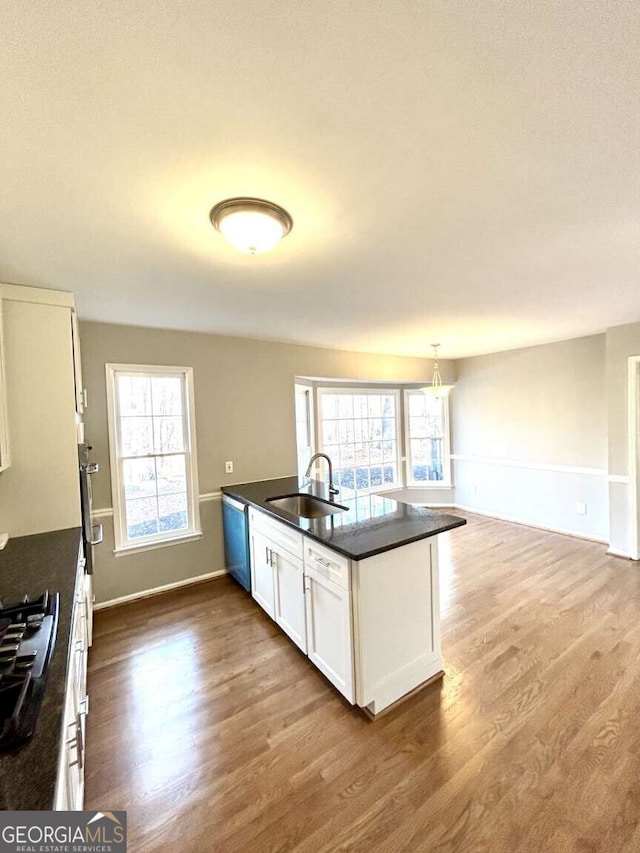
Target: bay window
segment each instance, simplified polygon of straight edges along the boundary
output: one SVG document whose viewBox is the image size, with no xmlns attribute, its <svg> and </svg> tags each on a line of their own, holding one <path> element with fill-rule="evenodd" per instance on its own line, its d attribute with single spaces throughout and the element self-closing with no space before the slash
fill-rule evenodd
<svg viewBox="0 0 640 853">
<path fill-rule="evenodd" d="M 407 469 L 407 486 L 450 486 L 448 410 L 448 396 L 435 397 L 418 389 L 404 391 L 405 401 L 405 434 Z"/>
<path fill-rule="evenodd" d="M 347 387 L 315 385 L 316 403 L 317 449 L 329 455 L 334 466 L 334 480 L 338 486 L 365 493 L 404 488 L 447 488 L 451 486 L 448 410 L 448 397 L 435 397 L 418 388 L 396 388 L 368 386 Z M 305 419 L 305 429 L 297 428 L 299 471 L 304 470 L 310 455 L 307 423 Z M 307 400 L 311 396 L 306 388 Z"/>
<path fill-rule="evenodd" d="M 319 448 L 331 457 L 334 467 L 334 480 L 339 486 L 364 492 L 395 488 L 401 485 L 401 474 L 399 430 L 399 392 L 395 390 L 324 388 L 317 388 L 318 412 Z"/>
</svg>

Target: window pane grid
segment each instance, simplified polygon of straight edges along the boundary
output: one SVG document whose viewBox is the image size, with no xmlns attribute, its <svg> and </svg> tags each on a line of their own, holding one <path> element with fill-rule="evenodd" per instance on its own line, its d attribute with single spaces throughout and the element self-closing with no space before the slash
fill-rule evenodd
<svg viewBox="0 0 640 853">
<path fill-rule="evenodd" d="M 398 481 L 397 446 L 397 408 L 395 395 L 388 393 L 374 394 L 355 393 L 351 394 L 322 393 L 320 410 L 323 450 L 333 459 L 336 482 L 344 488 L 367 491 L 396 485 Z"/>
<path fill-rule="evenodd" d="M 195 528 L 196 510 L 192 493 L 197 479 L 193 478 L 188 414 L 187 375 L 186 370 L 180 373 L 164 374 L 160 371 L 147 374 L 113 370 L 113 406 L 116 426 L 114 445 L 119 475 L 120 542 L 132 544 L 171 538 L 170 534 L 187 532 Z"/>
<path fill-rule="evenodd" d="M 122 479 L 124 490 L 124 503 L 127 537 L 132 540 L 155 535 L 162 532 L 184 530 L 188 528 L 187 496 L 188 492 L 187 470 L 189 461 L 187 454 L 174 454 L 168 457 L 162 455 L 122 460 Z"/>
<path fill-rule="evenodd" d="M 414 483 L 440 482 L 444 481 L 445 443 L 445 403 L 443 398 L 435 398 L 421 392 L 408 392 L 408 448 L 410 475 L 410 481 Z"/>
</svg>

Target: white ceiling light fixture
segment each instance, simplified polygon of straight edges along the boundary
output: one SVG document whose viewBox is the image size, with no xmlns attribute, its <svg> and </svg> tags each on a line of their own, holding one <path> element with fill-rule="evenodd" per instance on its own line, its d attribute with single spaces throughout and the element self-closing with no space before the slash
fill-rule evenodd
<svg viewBox="0 0 640 853">
<path fill-rule="evenodd" d="M 424 387 L 422 390 L 426 393 L 438 398 L 447 396 L 454 386 L 450 384 L 443 384 L 439 368 L 438 353 L 439 343 L 431 345 L 434 351 L 433 376 L 431 381 L 431 385 Z"/>
<path fill-rule="evenodd" d="M 238 250 L 252 255 L 268 251 L 276 246 L 292 229 L 293 221 L 289 213 L 281 207 L 271 202 L 257 198 L 239 197 L 225 200 L 214 206 L 210 213 L 210 219 L 213 226 Z"/>
</svg>

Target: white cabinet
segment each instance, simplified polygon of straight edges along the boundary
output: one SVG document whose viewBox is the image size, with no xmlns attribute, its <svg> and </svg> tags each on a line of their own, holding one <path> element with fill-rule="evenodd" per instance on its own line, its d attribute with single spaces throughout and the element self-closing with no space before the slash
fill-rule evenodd
<svg viewBox="0 0 640 853">
<path fill-rule="evenodd" d="M 3 308 L 2 299 L 0 296 L 0 472 L 6 470 L 10 464 L 9 431 L 8 420 L 6 387 L 5 374 L 5 361 L 3 323 Z"/>
<path fill-rule="evenodd" d="M 328 680 L 350 701 L 375 716 L 416 689 L 443 675 L 440 639 L 437 536 L 421 539 L 359 561 L 352 561 L 328 547 L 263 513 L 251 508 L 249 512 L 251 540 L 253 597 L 306 654 Z"/>
<path fill-rule="evenodd" d="M 1 531 L 13 537 L 80 526 L 81 520 L 79 488 L 77 433 L 72 331 L 73 295 L 12 285 L 0 284 L 0 297 L 2 301 L 2 336 L 5 360 L 6 408 L 11 449 L 11 466 L 1 474 L 0 505 Z M 0 414 L 0 422 L 5 421 L 4 414 Z"/>
<path fill-rule="evenodd" d="M 60 751 L 58 777 L 54 805 L 54 810 L 82 810 L 84 799 L 84 768 L 86 733 L 86 717 L 89 707 L 87 691 L 88 617 L 84 568 L 84 559 L 79 561 L 69 649 L 62 742 Z"/>
<path fill-rule="evenodd" d="M 274 572 L 275 613 L 274 617 L 276 622 L 289 637 L 300 647 L 303 652 L 307 652 L 307 640 L 305 610 L 304 567 L 302 560 L 275 546 L 272 552 L 272 564 Z"/>
<path fill-rule="evenodd" d="M 71 313 L 71 332 L 73 356 L 73 365 L 76 409 L 77 415 L 82 415 L 86 404 L 85 393 L 83 386 L 80 352 L 80 343 L 77 314 L 74 309 Z"/>
<path fill-rule="evenodd" d="M 437 536 L 413 542 L 353 564 L 352 587 L 354 628 L 356 703 L 375 715 L 412 691 L 443 674 L 440 639 Z"/>
<path fill-rule="evenodd" d="M 354 702 L 353 667 L 353 650 L 349 561 L 309 539 L 286 525 L 252 509 L 249 513 L 251 546 L 252 594 L 254 598 L 282 629 L 350 702 Z"/>
<path fill-rule="evenodd" d="M 353 647 L 350 591 L 338 585 L 311 568 L 306 568 L 305 587 L 307 649 L 309 658 L 324 675 L 345 697 L 349 702 L 354 703 L 353 665 Z"/>
<path fill-rule="evenodd" d="M 93 639 L 93 613 L 94 599 L 92 578 L 92 574 L 84 574 L 84 588 L 86 615 L 86 625 L 87 643 L 88 647 L 91 647 Z"/>
<path fill-rule="evenodd" d="M 274 587 L 273 568 L 271 564 L 270 547 L 270 541 L 260 532 L 251 528 L 251 573 L 252 595 L 254 599 L 267 613 L 270 617 L 274 619 Z"/>
<path fill-rule="evenodd" d="M 302 650 L 306 651 L 304 587 L 304 573 L 302 555 L 302 536 L 279 522 L 250 510 L 249 515 L 250 525 L 252 590 L 252 596 L 267 613 Z"/>
<path fill-rule="evenodd" d="M 354 689 L 353 635 L 350 560 L 310 539 L 305 537 L 304 551 L 308 657 L 351 703 L 355 702 Z"/>
</svg>

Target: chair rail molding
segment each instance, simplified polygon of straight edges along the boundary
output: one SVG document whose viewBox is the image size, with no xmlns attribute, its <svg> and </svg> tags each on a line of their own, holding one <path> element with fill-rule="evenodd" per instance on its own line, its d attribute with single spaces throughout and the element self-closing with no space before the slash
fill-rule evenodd
<svg viewBox="0 0 640 853">
<path fill-rule="evenodd" d="M 113 507 L 102 507 L 104 508 L 92 509 L 91 515 L 92 519 L 96 519 L 105 518 L 113 516 Z M 203 493 L 198 496 L 198 499 L 200 503 L 212 501 L 221 501 L 221 492 L 217 490 L 217 492 Z"/>
<path fill-rule="evenodd" d="M 575 474 L 599 477 L 608 477 L 608 471 L 604 468 L 588 467 L 542 463 L 527 462 L 499 457 L 481 457 L 462 454 L 452 453 L 450 458 L 455 461 L 504 467 L 508 467 L 553 472 Z"/>
</svg>

